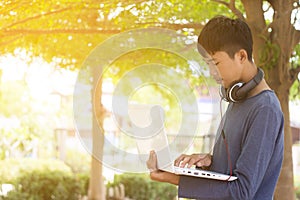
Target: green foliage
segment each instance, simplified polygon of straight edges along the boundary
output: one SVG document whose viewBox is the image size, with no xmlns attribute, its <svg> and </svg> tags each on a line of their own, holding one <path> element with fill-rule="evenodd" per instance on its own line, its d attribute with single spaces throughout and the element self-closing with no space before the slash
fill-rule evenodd
<svg viewBox="0 0 300 200">
<path fill-rule="evenodd" d="M 134 51 L 120 57 L 105 70 L 104 74 L 104 78 L 108 78 L 112 79 L 115 85 L 123 75 L 128 72 L 136 68 L 146 64 L 160 65 L 175 70 L 178 74 L 182 75 L 183 79 L 188 81 L 191 86 L 194 87 L 199 86 L 204 84 L 203 77 L 200 77 L 201 75 L 194 72 L 189 65 L 188 60 L 173 53 L 162 50 L 154 49 L 141 49 L 143 50 Z M 142 80 L 149 77 L 149 72 L 145 71 L 140 73 L 138 77 Z M 165 74 L 161 74 L 159 71 L 154 78 L 158 78 L 159 80 L 166 79 Z M 207 67 L 206 64 L 202 67 L 204 68 Z M 175 84 L 173 80 L 169 82 Z M 131 90 L 131 88 L 126 88 L 124 89 Z M 159 88 L 155 88 L 159 91 L 160 92 Z M 174 85 L 174 87 L 180 87 L 175 85 Z M 181 82 L 176 84 L 182 84 Z M 208 79 L 204 80 L 207 81 Z"/>
<path fill-rule="evenodd" d="M 61 161 L 54 159 L 37 159 L 23 158 L 21 159 L 10 159 L 0 160 L 0 184 L 5 183 L 13 183 L 16 178 L 17 177 L 21 176 L 23 172 L 41 171 L 45 171 L 44 170 L 49 172 L 54 171 L 60 171 L 67 174 L 71 174 L 72 172 L 70 168 Z"/>
<path fill-rule="evenodd" d="M 10 200 L 19 199 L 20 196 L 24 199 L 42 199 L 47 200 L 53 199 L 64 200 L 62 199 L 69 200 L 73 199 L 77 200 L 81 193 L 81 186 L 79 181 L 73 176 L 60 171 L 46 171 L 48 170 L 41 171 L 35 170 L 37 171 L 26 172 L 21 175 L 15 182 L 15 190 L 9 192 L 5 199 Z"/>
<path fill-rule="evenodd" d="M 73 173 L 78 174 L 84 174 L 89 172 L 90 170 L 90 166 L 91 158 L 90 154 L 86 153 L 82 153 L 82 151 L 68 149 L 66 153 L 65 164 L 68 165 L 71 169 Z"/>
<path fill-rule="evenodd" d="M 130 94 L 129 102 L 130 101 L 143 104 L 159 104 L 164 108 L 166 117 L 165 125 L 169 132 L 178 130 L 178 126 L 180 123 L 180 104 L 182 99 L 178 99 L 179 96 L 184 96 L 192 91 L 185 90 L 188 86 L 197 97 L 199 91 L 204 95 L 208 95 L 207 84 L 212 84 L 208 78 L 196 73 L 192 69 L 187 60 L 181 55 L 159 49 L 153 49 L 150 48 L 146 49 L 142 49 L 130 52 L 121 56 L 117 59 L 108 67 L 104 70 L 103 77 L 112 81 L 115 85 L 119 84 L 124 94 Z M 145 67 L 145 65 L 151 66 L 151 68 L 158 67 L 160 70 L 140 70 L 140 67 Z M 124 78 L 127 73 L 134 74 L 132 79 Z M 177 77 L 182 79 L 173 79 L 171 72 L 176 72 Z M 138 81 L 141 87 L 137 88 L 136 87 L 132 80 Z M 208 66 L 203 65 L 203 70 Z M 175 93 L 174 87 L 177 89 Z M 194 53 L 192 50 L 190 53 Z"/>
<path fill-rule="evenodd" d="M 70 68 L 79 67 L 81 62 L 93 47 L 103 40 L 99 27 L 103 26 L 103 21 L 99 21 L 99 15 L 98 10 L 100 6 L 98 2 L 89 1 L 88 3 L 83 3 L 79 1 L 51 1 L 21 2 L 1 2 L 1 14 L 5 20 L 0 21 L 1 32 L 1 36 L 6 35 L 6 37 L 0 37 L 0 53 L 14 52 L 15 48 L 22 48 L 32 53 L 33 56 L 41 56 L 49 62 L 53 61 L 57 62 L 62 66 Z"/>
<path fill-rule="evenodd" d="M 290 99 L 293 100 L 300 99 L 300 80 L 298 79 L 297 79 L 292 86 L 290 90 Z"/>
<path fill-rule="evenodd" d="M 266 40 L 264 46 L 260 48 L 259 55 L 259 65 L 264 67 L 268 69 L 270 69 L 276 65 L 277 64 L 280 53 L 280 47 L 276 44 L 270 41 L 271 40 L 264 39 Z"/>
<path fill-rule="evenodd" d="M 294 175 L 294 179 L 295 191 L 297 200 L 300 200 L 300 175 L 296 175 L 298 174 Z"/>
<path fill-rule="evenodd" d="M 46 2 L 39 0 L 34 2 L 10 2 L 8 1 L 0 3 L 2 19 L 0 23 L 1 30 L 0 35 L 0 52 L 3 54 L 8 52 L 12 53 L 18 48 L 25 49 L 34 56 L 41 56 L 49 62 L 53 61 L 58 63 L 58 65 L 69 68 L 79 68 L 90 51 L 112 34 L 118 33 L 129 29 L 149 27 L 164 27 L 178 30 L 182 33 L 188 35 L 198 35 L 199 31 L 202 26 L 204 21 L 219 13 L 230 14 L 227 8 L 217 3 L 213 3 L 208 0 L 203 0 L 200 2 L 196 0 L 190 1 L 171 0 L 167 1 L 124 1 L 122 2 L 113 0 L 101 2 L 91 0 L 82 2 L 80 1 L 65 1 L 50 0 Z M 181 24 L 190 23 L 192 28 L 184 28 Z"/>
<path fill-rule="evenodd" d="M 157 182 L 150 180 L 149 175 L 143 174 L 134 174 L 124 173 L 126 174 L 116 175 L 114 179 L 114 182 L 112 183 L 107 184 L 107 188 L 119 185 L 119 184 L 123 184 L 125 187 L 125 193 L 126 197 L 128 197 L 132 199 L 145 200 L 158 200 L 156 199 L 164 200 L 168 200 L 173 199 L 175 198 L 177 194 L 177 190 L 176 186 L 170 184 Z"/>
<path fill-rule="evenodd" d="M 293 84 L 290 90 L 290 98 L 291 100 L 300 99 L 300 72 L 297 76 L 297 78 Z M 291 66 L 293 69 L 296 68 L 300 68 L 300 44 L 297 44 L 295 48 L 291 58 L 290 60 L 291 62 Z"/>
<path fill-rule="evenodd" d="M 72 173 L 70 168 L 66 166 L 63 162 L 56 160 L 44 160 L 22 159 L 16 160 L 6 160 L 0 161 L 0 177 L 1 183 L 10 183 L 14 185 L 14 189 L 3 199 L 7 200 L 30 199 L 36 200 L 43 199 L 56 199 L 60 200 L 64 199 L 69 200 L 73 199 L 76 200 L 81 196 L 86 194 L 88 181 L 88 176 L 85 174 L 81 174 L 75 175 Z"/>
<path fill-rule="evenodd" d="M 0 141 L 0 159 L 3 159 L 11 157 L 18 157 L 31 156 L 32 152 L 42 143 L 44 144 L 49 142 L 53 134 L 53 128 L 55 124 L 55 109 L 53 109 L 53 105 L 46 100 L 35 99 L 30 95 L 30 91 L 25 80 L 21 80 L 17 81 L 8 81 L 1 85 L 0 110 L 0 117 L 4 122 L 1 127 L 0 134 L 2 138 Z M 45 144 L 42 149 L 47 150 Z M 6 119 L 8 123 L 4 123 Z"/>
</svg>

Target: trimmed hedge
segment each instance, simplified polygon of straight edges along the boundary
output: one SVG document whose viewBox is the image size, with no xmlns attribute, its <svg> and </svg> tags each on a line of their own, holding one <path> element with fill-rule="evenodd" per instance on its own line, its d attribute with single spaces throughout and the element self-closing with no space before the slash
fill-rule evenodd
<svg viewBox="0 0 300 200">
<path fill-rule="evenodd" d="M 14 185 L 16 189 L 8 193 L 7 197 L 3 198 L 6 200 L 30 199 L 35 200 L 41 200 L 39 199 L 48 200 L 56 199 L 59 200 L 78 200 L 81 195 L 82 189 L 79 179 L 78 181 L 74 176 L 65 173 L 61 171 L 46 171 L 48 170 L 41 171 L 35 170 L 37 171 L 33 171 L 26 173 L 22 174 L 16 181 Z"/>
<path fill-rule="evenodd" d="M 177 194 L 177 187 L 173 185 L 167 183 L 155 182 L 150 179 L 148 174 L 143 174 L 123 173 L 125 174 L 116 175 L 114 178 L 114 182 L 110 183 L 107 184 L 107 188 L 112 187 L 119 186 L 117 185 L 123 184 L 125 187 L 125 194 L 127 198 L 138 200 L 171 200 L 176 198 Z"/>
<path fill-rule="evenodd" d="M 38 200 L 42 199 L 45 200 L 51 200 L 55 199 L 60 200 L 78 200 L 82 196 L 86 194 L 88 182 L 88 175 L 76 175 L 72 173 L 71 169 L 62 162 L 57 160 L 43 160 L 21 159 L 19 160 L 5 160 L 0 162 L 0 177 L 1 183 L 9 183 L 13 184 L 15 189 L 10 192 L 4 197 L 1 199 L 8 200 L 17 200 L 21 199 Z"/>
<path fill-rule="evenodd" d="M 6 160 L 0 161 L 0 184 L 9 183 L 14 185 L 15 189 L 8 193 L 6 197 L 0 197 L 1 200 L 17 200 L 21 199 L 36 200 L 77 200 L 81 197 L 87 194 L 88 189 L 89 177 L 87 173 L 83 174 L 74 174 L 70 168 L 60 160 L 45 160 L 23 159 L 19 159 L 17 160 Z M 126 197 L 136 200 L 173 200 L 177 195 L 177 187 L 171 184 L 155 182 L 150 179 L 148 174 L 143 174 L 123 173 L 125 174 L 116 175 L 113 182 L 106 185 L 107 190 L 111 187 L 116 187 L 122 184 L 125 189 L 125 193 Z"/>
<path fill-rule="evenodd" d="M 54 159 L 37 159 L 25 158 L 22 158 L 18 159 L 10 159 L 0 160 L 0 184 L 7 183 L 14 183 L 17 177 L 21 176 L 23 173 L 37 170 L 42 171 L 46 170 L 50 172 L 53 171 L 60 171 L 62 172 L 71 174 L 72 172 L 71 168 L 66 165 L 62 161 Z"/>
</svg>

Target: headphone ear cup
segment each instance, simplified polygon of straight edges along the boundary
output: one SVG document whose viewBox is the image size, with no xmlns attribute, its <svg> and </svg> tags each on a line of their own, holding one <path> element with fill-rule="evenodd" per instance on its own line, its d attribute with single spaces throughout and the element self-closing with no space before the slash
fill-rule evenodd
<svg viewBox="0 0 300 200">
<path fill-rule="evenodd" d="M 260 68 L 258 68 L 258 73 L 250 81 L 246 83 L 238 82 L 232 85 L 230 88 L 226 89 L 222 86 L 220 92 L 221 90 L 222 99 L 224 99 L 229 102 L 239 102 L 245 99 L 250 91 L 258 85 L 262 80 L 264 76 L 264 73 L 262 69 Z"/>
<path fill-rule="evenodd" d="M 244 83 L 239 82 L 239 83 L 234 84 L 232 87 L 227 90 L 227 94 L 226 94 L 228 99 L 230 100 L 228 101 L 234 102 L 238 102 L 242 100 L 243 98 L 244 100 L 245 95 L 243 94 L 244 95 L 239 95 L 236 93 L 240 90 L 239 89 L 243 87 Z"/>
</svg>

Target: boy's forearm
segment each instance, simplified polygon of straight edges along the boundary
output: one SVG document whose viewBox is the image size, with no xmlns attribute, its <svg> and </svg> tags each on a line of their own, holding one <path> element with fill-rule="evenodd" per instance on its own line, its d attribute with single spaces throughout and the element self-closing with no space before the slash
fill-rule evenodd
<svg viewBox="0 0 300 200">
<path fill-rule="evenodd" d="M 178 185 L 179 183 L 180 176 L 175 174 L 163 171 L 158 170 L 160 171 L 155 171 L 150 173 L 150 175 L 151 179 L 156 181 L 163 182 L 172 183 L 170 184 Z"/>
</svg>

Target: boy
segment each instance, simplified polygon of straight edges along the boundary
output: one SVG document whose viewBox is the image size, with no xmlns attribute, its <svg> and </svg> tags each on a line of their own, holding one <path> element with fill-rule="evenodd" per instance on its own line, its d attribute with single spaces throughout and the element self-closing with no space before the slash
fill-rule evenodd
<svg viewBox="0 0 300 200">
<path fill-rule="evenodd" d="M 189 176 L 182 176 L 158 170 L 156 162 L 156 155 L 154 151 L 150 152 L 150 156 L 147 165 L 150 170 L 150 175 L 151 179 L 163 182 L 167 182 L 178 185 L 178 196 L 181 197 L 199 199 L 210 199 L 269 200 L 273 199 L 274 190 L 280 173 L 283 157 L 283 115 L 277 97 L 264 80 L 262 71 L 255 64 L 252 60 L 252 48 L 253 44 L 251 31 L 247 24 L 241 20 L 237 19 L 232 19 L 222 16 L 217 16 L 209 21 L 202 30 L 198 38 L 198 45 L 201 45 L 211 57 L 209 63 L 215 65 L 221 78 L 223 98 L 229 102 L 226 112 L 220 124 L 217 135 L 220 135 L 217 140 L 213 150 L 213 155 L 195 154 L 189 155 L 182 155 L 176 159 L 174 165 L 183 167 L 195 165 L 199 167 L 205 167 L 212 171 L 235 175 L 238 179 L 230 182 L 207 179 L 197 178 Z"/>
</svg>

